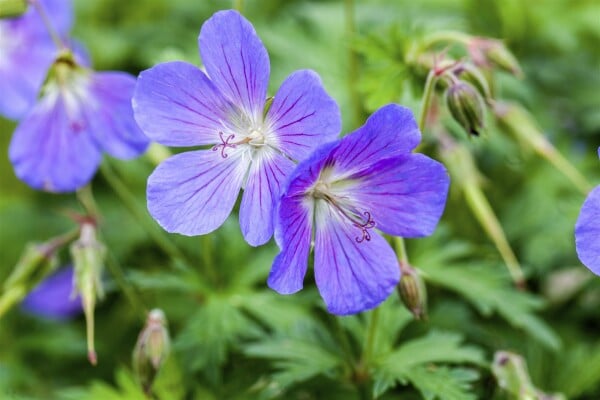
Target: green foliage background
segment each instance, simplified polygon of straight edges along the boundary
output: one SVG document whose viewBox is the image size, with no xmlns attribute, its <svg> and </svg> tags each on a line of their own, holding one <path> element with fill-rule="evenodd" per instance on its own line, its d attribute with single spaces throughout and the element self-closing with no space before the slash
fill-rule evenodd
<svg viewBox="0 0 600 400">
<path fill-rule="evenodd" d="M 112 260 L 106 273 L 107 298 L 96 308 L 98 367 L 86 363 L 84 317 L 60 323 L 33 318 L 15 308 L 0 320 L 0 399 L 145 399 L 131 374 L 131 353 L 148 308 L 160 307 L 167 313 L 174 349 L 154 388 L 157 399 L 355 399 L 376 396 L 386 399 L 504 399 L 489 369 L 495 351 L 505 349 L 524 355 L 534 384 L 546 392 L 560 392 L 572 399 L 600 399 L 600 281 L 579 263 L 574 250 L 573 228 L 584 196 L 555 169 L 491 122 L 483 137 L 470 140 L 455 126 L 458 141 L 469 147 L 486 179 L 484 189 L 528 277 L 528 292 L 515 290 L 499 255 L 471 214 L 455 184 L 439 229 L 431 238 L 407 241 L 411 263 L 423 269 L 429 290 L 429 320 L 413 321 L 394 295 L 381 307 L 376 332 L 371 332 L 373 313 L 337 319 L 326 313 L 309 272 L 302 293 L 283 297 L 266 288 L 265 280 L 277 248 L 273 243 L 255 250 L 242 241 L 235 214 L 214 235 L 191 238 L 164 234 L 145 211 L 145 180 L 154 167 L 145 156 L 131 163 L 105 158 L 103 175 L 99 173 L 92 184 L 103 218 L 101 230 Z M 271 55 L 271 95 L 293 70 L 310 67 L 320 74 L 327 90 L 341 105 L 345 133 L 360 127 L 369 113 L 388 102 L 399 102 L 418 111 L 426 74 L 405 62 L 407 51 L 427 32 L 450 29 L 503 39 L 524 67 L 524 80 L 500 73 L 493 77 L 500 97 L 523 103 L 558 149 L 595 184 L 600 176 L 596 149 L 600 143 L 600 7 L 595 0 L 551 0 L 526 2 L 518 0 L 376 0 L 355 2 L 356 33 L 348 35 L 346 1 L 244 1 L 244 15 L 253 23 Z M 201 25 L 215 10 L 233 7 L 229 1 L 151 0 L 77 0 L 74 36 L 88 46 L 96 69 L 126 70 L 134 74 L 159 62 L 180 59 L 199 64 L 197 37 Z M 27 242 L 44 240 L 73 227 L 60 211 L 79 208 L 75 196 L 34 192 L 16 179 L 6 153 L 14 123 L 0 119 L 0 282 L 7 277 Z M 177 258 L 164 249 L 172 245 L 180 249 Z M 357 53 L 355 70 L 348 52 Z M 67 250 L 60 257 L 67 264 Z"/>
</svg>

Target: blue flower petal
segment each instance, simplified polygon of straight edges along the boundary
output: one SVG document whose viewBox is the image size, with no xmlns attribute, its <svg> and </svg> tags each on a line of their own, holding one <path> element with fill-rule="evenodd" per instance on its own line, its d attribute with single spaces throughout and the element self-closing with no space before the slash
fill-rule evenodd
<svg viewBox="0 0 600 400">
<path fill-rule="evenodd" d="M 333 156 L 336 160 L 337 170 L 346 173 L 350 173 L 368 168 L 373 164 L 373 160 L 378 160 L 408 153 L 416 147 L 420 141 L 420 133 L 416 122 L 410 109 L 394 104 L 390 104 L 379 109 L 366 121 L 365 125 L 345 137 Z"/>
<path fill-rule="evenodd" d="M 315 218 L 316 222 L 315 231 L 315 258 L 314 262 L 315 278 L 319 291 L 327 306 L 328 311 L 334 314 L 343 315 L 356 313 L 370 309 L 380 304 L 392 293 L 400 278 L 400 272 L 398 263 L 395 253 L 386 241 L 378 234 L 372 233 L 369 240 L 357 241 L 360 231 L 335 209 L 323 201 L 318 201 Z"/>
<path fill-rule="evenodd" d="M 278 244 L 282 250 L 275 259 L 267 281 L 269 287 L 281 294 L 292 294 L 302 289 L 303 281 L 308 265 L 313 215 L 313 210 L 303 202 L 305 196 L 288 196 L 281 199 L 277 209 L 278 216 L 275 237 Z"/>
<path fill-rule="evenodd" d="M 83 105 L 69 97 L 68 104 L 62 94 L 54 90 L 42 98 L 35 106 L 31 112 L 17 127 L 13 135 L 9 150 L 9 157 L 18 177 L 32 187 L 37 189 L 55 192 L 71 192 L 86 184 L 93 176 L 101 160 L 101 153 L 94 141 L 85 118 Z"/>
<path fill-rule="evenodd" d="M 157 65 L 141 73 L 136 86 L 132 101 L 136 121 L 148 137 L 155 141 L 168 146 L 193 146 L 219 143 L 219 131 L 225 131 L 224 125 L 233 113 L 233 107 L 223 96 L 203 72 L 193 65 L 182 62 L 170 62 Z"/>
<path fill-rule="evenodd" d="M 90 84 L 90 99 L 84 100 L 88 102 L 87 113 L 87 120 L 99 147 L 116 158 L 127 159 L 139 156 L 148 146 L 149 140 L 142 132 L 134 120 L 131 99 L 136 82 L 135 78 L 127 73 L 117 72 L 100 72 L 92 75 L 92 80 Z"/>
<path fill-rule="evenodd" d="M 48 277 L 35 287 L 26 297 L 22 303 L 22 309 L 29 313 L 47 318 L 60 320 L 75 316 L 82 312 L 81 298 L 78 296 L 73 296 L 73 286 L 74 270 L 72 266 L 60 269 Z"/>
<path fill-rule="evenodd" d="M 583 205 L 578 218 L 575 228 L 575 233 L 576 251 L 581 262 L 595 274 L 600 276 L 600 186 L 597 186 L 588 196 Z"/>
<path fill-rule="evenodd" d="M 219 151 L 201 150 L 178 154 L 169 158 L 159 165 L 148 179 L 147 194 L 148 208 L 151 215 L 165 230 L 191 236 L 209 233 L 221 226 L 232 210 L 243 182 L 244 177 L 249 166 L 249 160 L 243 157 L 243 153 L 233 151 L 229 153 L 227 158 L 223 158 Z"/>
<path fill-rule="evenodd" d="M 291 173 L 294 167 L 293 162 L 270 148 L 264 148 L 261 156 L 253 162 L 250 168 L 246 185 L 240 208 L 240 226 L 245 239 L 251 246 L 258 246 L 267 242 L 273 234 L 274 226 L 274 210 L 287 176 Z"/>
<path fill-rule="evenodd" d="M 266 118 L 266 123 L 277 136 L 278 147 L 288 155 L 297 160 L 301 160 L 309 156 L 312 150 L 324 143 L 335 140 L 341 129 L 341 118 L 338 104 L 325 92 L 319 77 L 315 72 L 307 70 L 301 70 L 290 75 L 283 83 L 275 96 Z"/>
<path fill-rule="evenodd" d="M 354 184 L 350 185 L 340 195 L 353 199 L 356 203 L 358 208 L 371 213 L 377 228 L 388 234 L 405 237 L 419 237 L 431 235 L 435 229 L 444 210 L 449 186 L 449 177 L 443 165 L 438 162 L 420 154 L 408 154 L 408 155 L 390 158 L 376 162 L 369 168 L 349 178 Z"/>
<path fill-rule="evenodd" d="M 212 17 L 203 24 L 199 37 L 199 46 L 202 60 L 210 78 L 217 88 L 234 104 L 242 109 L 257 122 L 262 118 L 270 72 L 269 58 L 266 49 L 251 24 L 235 10 L 216 12 Z"/>
<path fill-rule="evenodd" d="M 30 6 L 27 12 L 22 16 L 17 18 L 0 20 L 0 36 L 8 39 L 0 41 L 0 94 L 0 114 L 12 119 L 22 118 L 34 105 L 49 68 L 58 53 L 58 48 L 51 38 L 38 12 L 34 7 Z M 39 4 L 46 12 L 50 20 L 61 36 L 66 36 L 72 24 L 72 9 L 71 2 L 66 0 L 40 0 Z"/>
</svg>

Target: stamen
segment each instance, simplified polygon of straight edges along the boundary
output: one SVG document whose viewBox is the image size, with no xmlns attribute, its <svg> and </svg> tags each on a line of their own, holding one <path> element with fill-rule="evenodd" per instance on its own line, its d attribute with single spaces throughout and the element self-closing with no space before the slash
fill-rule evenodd
<svg viewBox="0 0 600 400">
<path fill-rule="evenodd" d="M 376 223 L 373 219 L 371 214 L 368 210 L 363 212 L 364 217 L 361 217 L 359 210 L 349 210 L 342 206 L 337 200 L 336 196 L 327 193 L 326 186 L 323 182 L 319 182 L 310 194 L 316 198 L 325 200 L 327 202 L 340 212 L 345 218 L 351 222 L 353 226 L 361 230 L 362 237 L 357 236 L 355 239 L 357 243 L 361 243 L 365 241 L 371 241 L 371 235 L 369 230 L 375 227 Z"/>
<path fill-rule="evenodd" d="M 371 215 L 367 210 L 363 213 L 367 220 L 363 223 L 353 222 L 353 225 L 358 228 L 362 230 L 362 237 L 360 238 L 357 236 L 355 239 L 357 243 L 361 243 L 366 240 L 367 241 L 371 241 L 371 236 L 368 230 L 374 228 L 376 224 Z"/>
<path fill-rule="evenodd" d="M 212 151 L 218 151 L 220 147 L 221 149 L 221 154 L 222 158 L 227 158 L 228 156 L 225 152 L 227 147 L 232 148 L 236 148 L 237 143 L 230 143 L 230 141 L 236 136 L 233 134 L 229 135 L 225 140 L 223 132 L 219 131 L 219 136 L 222 143 L 220 144 L 215 145 L 212 149 Z"/>
</svg>

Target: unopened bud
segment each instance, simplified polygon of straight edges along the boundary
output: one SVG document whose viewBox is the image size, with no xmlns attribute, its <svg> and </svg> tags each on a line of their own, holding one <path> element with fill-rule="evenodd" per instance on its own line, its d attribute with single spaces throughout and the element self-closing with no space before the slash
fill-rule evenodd
<svg viewBox="0 0 600 400">
<path fill-rule="evenodd" d="M 55 255 L 56 247 L 55 242 L 52 240 L 46 243 L 33 243 L 27 245 L 20 259 L 10 275 L 4 283 L 2 296 L 0 296 L 0 317 L 9 309 L 24 298 L 28 292 L 44 278 L 56 269 L 58 265 Z"/>
<path fill-rule="evenodd" d="M 494 66 L 513 74 L 519 78 L 523 75 L 520 65 L 512 53 L 507 48 L 502 41 L 493 39 L 481 38 L 474 38 L 469 47 L 472 58 L 476 64 L 489 67 Z"/>
<path fill-rule="evenodd" d="M 133 352 L 133 367 L 138 380 L 145 392 L 149 392 L 156 375 L 167 358 L 170 352 L 170 341 L 165 314 L 161 309 L 153 309 L 149 313 L 144 327 L 140 333 Z"/>
<path fill-rule="evenodd" d="M 96 227 L 91 223 L 84 223 L 81 227 L 80 238 L 72 244 L 70 248 L 75 271 L 75 285 L 77 293 L 81 296 L 82 301 L 82 305 L 86 319 L 87 333 L 88 359 L 92 365 L 96 365 L 97 359 L 94 347 L 94 312 L 96 300 L 103 298 L 103 291 L 101 278 L 106 252 L 105 246 L 96 239 Z"/>
<path fill-rule="evenodd" d="M 27 11 L 28 4 L 27 0 L 0 0 L 0 18 L 12 18 L 17 17 L 21 15 Z"/>
<path fill-rule="evenodd" d="M 400 267 L 402 274 L 400 281 L 397 288 L 401 301 L 417 320 L 426 319 L 427 307 L 427 298 L 426 287 L 418 271 L 406 263 L 400 262 Z"/>
<path fill-rule="evenodd" d="M 564 396 L 560 394 L 547 394 L 537 389 L 531 381 L 525 361 L 521 355 L 505 351 L 497 351 L 494 356 L 494 360 L 492 364 L 492 372 L 498 382 L 498 386 L 512 395 L 516 398 L 526 400 L 565 400 Z"/>
<path fill-rule="evenodd" d="M 484 123 L 485 107 L 483 99 L 481 95 L 475 87 L 469 83 L 462 81 L 456 81 L 446 92 L 446 101 L 448 109 L 453 117 L 469 134 L 478 136 L 484 127 Z"/>
<path fill-rule="evenodd" d="M 473 85 L 479 92 L 484 99 L 491 99 L 491 92 L 489 86 L 488 81 L 481 71 L 481 70 L 471 63 L 465 62 L 462 63 L 453 70 L 453 73 L 461 80 L 465 81 Z"/>
</svg>

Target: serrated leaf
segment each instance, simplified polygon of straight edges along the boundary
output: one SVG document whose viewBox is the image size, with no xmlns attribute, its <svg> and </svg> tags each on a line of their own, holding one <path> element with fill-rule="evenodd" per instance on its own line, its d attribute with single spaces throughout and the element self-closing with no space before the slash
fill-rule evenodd
<svg viewBox="0 0 600 400">
<path fill-rule="evenodd" d="M 476 395 L 470 392 L 473 382 L 478 379 L 479 375 L 476 371 L 469 369 L 428 366 L 420 366 L 410 370 L 406 375 L 407 379 L 420 391 L 425 400 L 476 400 Z"/>
<path fill-rule="evenodd" d="M 426 280 L 456 292 L 468 300 L 484 315 L 489 315 L 495 311 L 515 327 L 522 329 L 542 344 L 551 349 L 556 350 L 560 348 L 560 337 L 542 320 L 533 313 L 542 308 L 544 303 L 541 299 L 531 294 L 517 290 L 511 286 L 507 277 L 490 267 L 484 267 L 468 265 L 452 265 L 424 264 L 423 268 L 426 272 Z"/>
<path fill-rule="evenodd" d="M 85 399 L 90 400 L 147 400 L 147 397 L 137 383 L 130 372 L 123 368 L 119 368 L 115 374 L 116 385 L 118 386 L 114 387 L 102 381 L 93 381 L 88 388 L 77 388 L 67 389 L 60 392 L 59 398 L 65 400 Z"/>
<path fill-rule="evenodd" d="M 273 365 L 277 371 L 272 376 L 272 380 L 280 387 L 284 389 L 295 383 L 304 381 L 321 374 L 332 375 L 335 369 L 340 367 L 344 362 L 343 356 L 336 342 L 322 326 L 315 323 L 311 323 L 292 332 L 287 337 L 272 337 L 257 343 L 246 346 L 244 351 L 246 355 L 275 361 Z"/>
<path fill-rule="evenodd" d="M 228 297 L 213 295 L 192 315 L 180 334 L 176 337 L 174 346 L 176 350 L 180 351 L 185 364 L 193 371 L 203 370 L 210 379 L 214 381 L 218 380 L 222 365 L 226 360 L 230 347 L 237 343 L 242 339 L 256 337 L 262 334 L 260 328 L 241 311 Z"/>
<path fill-rule="evenodd" d="M 382 356 L 376 361 L 374 377 L 375 378 L 374 393 L 376 397 L 382 394 L 396 382 L 406 382 L 409 378 L 410 371 L 415 368 L 433 363 L 463 363 L 467 362 L 484 366 L 485 362 L 481 350 L 475 347 L 461 345 L 462 339 L 460 335 L 452 333 L 433 332 L 423 337 L 409 341 L 392 353 Z"/>
</svg>

